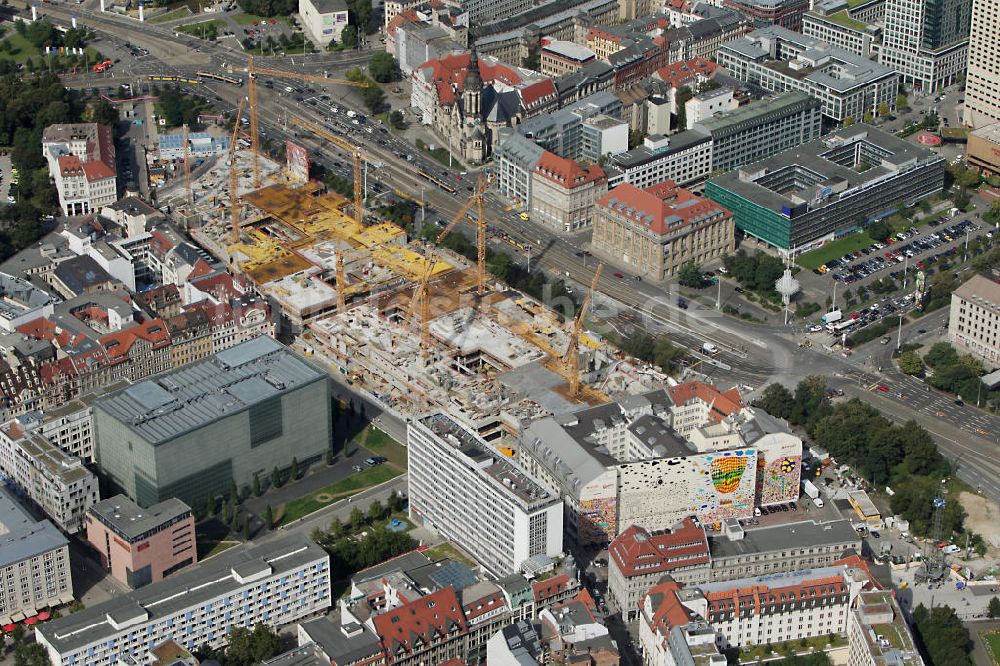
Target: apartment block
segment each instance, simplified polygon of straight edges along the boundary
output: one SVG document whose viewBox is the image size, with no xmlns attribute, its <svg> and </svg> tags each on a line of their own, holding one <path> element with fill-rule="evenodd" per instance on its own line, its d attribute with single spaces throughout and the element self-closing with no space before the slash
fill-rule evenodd
<svg viewBox="0 0 1000 666">
<path fill-rule="evenodd" d="M 963 120 L 965 124 L 977 128 L 1000 122 L 1000 42 L 995 38 L 1000 32 L 1000 2 L 996 0 L 973 0 L 969 40 L 964 115 Z"/>
<path fill-rule="evenodd" d="M 849 51 L 831 46 L 814 38 L 775 25 L 755 31 L 740 39 L 723 44 L 719 49 L 718 60 L 737 80 L 754 84 L 771 91 L 800 90 L 821 101 L 823 116 L 835 123 L 841 123 L 848 118 L 859 120 L 867 113 L 876 113 L 880 104 L 894 105 L 901 76 L 889 66 L 873 62 Z"/>
<path fill-rule="evenodd" d="M 49 173 L 56 185 L 60 206 L 65 216 L 95 214 L 103 207 L 117 201 L 116 167 L 114 142 L 110 127 L 93 123 L 51 125 L 45 129 L 42 138 L 42 152 L 47 162 Z"/>
<path fill-rule="evenodd" d="M 237 627 L 251 628 L 259 624 L 278 628 L 326 611 L 331 605 L 329 555 L 304 536 L 290 534 L 280 540 L 250 547 L 238 547 L 169 578 L 39 626 L 35 638 L 46 650 L 53 666 L 115 666 L 122 660 L 141 658 L 156 645 L 171 639 L 188 651 L 204 645 L 217 648 L 226 644 L 230 631 Z"/>
<path fill-rule="evenodd" d="M 865 58 L 870 58 L 878 52 L 882 31 L 880 26 L 866 23 L 853 18 L 846 3 L 836 0 L 827 0 L 827 2 L 817 2 L 814 9 L 803 16 L 803 35 L 817 39 Z"/>
<path fill-rule="evenodd" d="M 910 666 L 923 666 L 924 662 L 918 649 L 905 617 L 892 591 L 880 590 L 861 591 L 855 606 L 849 614 L 847 632 L 849 647 L 846 666 L 893 666 L 899 664 Z"/>
<path fill-rule="evenodd" d="M 562 553 L 563 510 L 559 497 L 530 477 L 515 463 L 499 454 L 476 434 L 443 413 L 436 413 L 408 423 L 409 479 L 409 511 L 411 517 L 456 543 L 494 575 L 503 576 L 519 572 L 526 560 L 539 555 L 552 557 Z"/>
<path fill-rule="evenodd" d="M 157 582 L 187 566 L 197 562 L 194 519 L 190 507 L 176 499 L 169 499 L 144 510 L 124 495 L 118 495 L 93 505 L 86 514 L 86 539 L 99 555 L 102 565 L 114 578 L 134 589 Z"/>
<path fill-rule="evenodd" d="M 584 167 L 572 159 L 562 158 L 546 150 L 532 170 L 532 192 L 530 210 L 531 219 L 558 232 L 575 232 L 590 226 L 594 215 L 595 205 L 607 191 L 607 180 L 601 167 L 595 164 Z"/>
<path fill-rule="evenodd" d="M 668 180 L 644 189 L 625 183 L 617 186 L 600 199 L 595 209 L 591 246 L 596 254 L 645 278 L 658 282 L 666 280 L 677 275 L 684 263 L 691 261 L 701 264 L 733 252 L 735 248 L 735 230 L 731 213 L 711 200 L 698 197 Z"/>
<path fill-rule="evenodd" d="M 6 481 L 28 497 L 63 531 L 72 534 L 82 529 L 85 514 L 89 507 L 99 500 L 98 478 L 85 467 L 81 459 L 64 451 L 35 429 L 37 423 L 32 416 L 28 415 L 0 426 L 0 467 L 6 477 Z"/>
<path fill-rule="evenodd" d="M 612 188 L 623 183 L 630 183 L 641 190 L 669 179 L 683 186 L 705 178 L 711 173 L 712 153 L 711 136 L 695 130 L 680 132 L 671 136 L 653 135 L 645 137 L 643 145 L 612 157 L 606 168 L 609 184 Z"/>
<path fill-rule="evenodd" d="M 35 616 L 39 611 L 72 602 L 73 595 L 68 542 L 65 536 L 47 520 L 37 521 L 24 509 L 4 487 L 0 487 L 0 586 L 0 623 L 7 624 Z"/>
<path fill-rule="evenodd" d="M 973 354 L 991 367 L 1000 366 L 1000 283 L 990 276 L 977 273 L 952 293 L 948 333 L 949 340 L 962 352 Z"/>
</svg>

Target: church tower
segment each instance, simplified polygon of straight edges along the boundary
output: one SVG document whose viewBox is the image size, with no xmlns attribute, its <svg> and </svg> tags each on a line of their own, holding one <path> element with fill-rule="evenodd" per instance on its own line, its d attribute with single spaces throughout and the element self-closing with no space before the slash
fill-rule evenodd
<svg viewBox="0 0 1000 666">
<path fill-rule="evenodd" d="M 467 121 L 473 120 L 478 122 L 482 116 L 482 110 L 481 101 L 483 84 L 479 68 L 478 58 L 474 42 L 470 37 L 470 60 L 464 82 L 463 97 L 464 114 Z"/>
</svg>

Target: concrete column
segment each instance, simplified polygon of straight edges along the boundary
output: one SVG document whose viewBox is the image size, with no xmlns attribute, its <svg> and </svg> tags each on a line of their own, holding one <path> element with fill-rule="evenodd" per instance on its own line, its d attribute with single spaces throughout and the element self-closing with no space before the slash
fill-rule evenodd
<svg viewBox="0 0 1000 666">
<path fill-rule="evenodd" d="M 77 27 L 77 19 L 76 17 L 72 17 L 71 21 L 72 25 L 72 26 L 75 30 Z"/>
<path fill-rule="evenodd" d="M 104 13 L 105 11 L 105 0 L 100 0 L 100 12 Z"/>
<path fill-rule="evenodd" d="M 33 4 L 31 6 L 31 14 L 32 20 L 33 22 L 38 20 L 37 9 L 37 5 Z"/>
<path fill-rule="evenodd" d="M 141 1 L 139 4 L 139 18 L 140 22 L 144 22 L 144 5 Z"/>
</svg>

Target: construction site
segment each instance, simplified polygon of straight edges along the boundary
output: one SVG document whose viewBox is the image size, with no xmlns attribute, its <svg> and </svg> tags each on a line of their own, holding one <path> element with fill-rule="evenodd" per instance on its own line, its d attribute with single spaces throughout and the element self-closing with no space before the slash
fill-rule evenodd
<svg viewBox="0 0 1000 666">
<path fill-rule="evenodd" d="M 182 209 L 199 222 L 191 235 L 235 273 L 241 274 L 281 309 L 283 337 L 299 341 L 307 352 L 402 416 L 417 416 L 434 409 L 444 410 L 476 430 L 488 441 L 507 440 L 533 419 L 607 401 L 613 395 L 644 392 L 661 386 L 668 378 L 640 362 L 627 358 L 584 325 L 597 277 L 581 308 L 566 318 L 536 300 L 491 279 L 486 270 L 486 227 L 483 197 L 492 181 L 482 177 L 474 193 L 437 239 L 438 243 L 476 207 L 478 257 L 474 261 L 430 243 L 408 240 L 405 229 L 366 213 L 361 173 L 365 154 L 322 129 L 296 118 L 299 126 L 350 151 L 354 159 L 355 196 L 350 200 L 308 179 L 308 159 L 297 146 L 289 145 L 286 165 L 277 164 L 255 151 L 254 123 L 235 123 L 228 153 L 197 174 L 186 173 Z"/>
</svg>

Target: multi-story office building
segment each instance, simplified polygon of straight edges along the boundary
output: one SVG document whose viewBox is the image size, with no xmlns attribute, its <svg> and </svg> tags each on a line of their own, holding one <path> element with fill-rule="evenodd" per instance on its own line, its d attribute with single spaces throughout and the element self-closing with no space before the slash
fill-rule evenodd
<svg viewBox="0 0 1000 666">
<path fill-rule="evenodd" d="M 276 628 L 328 610 L 331 604 L 329 557 L 325 551 L 302 535 L 288 534 L 283 539 L 251 547 L 235 548 L 174 576 L 42 625 L 36 631 L 36 639 L 46 650 L 53 666 L 115 666 L 122 659 L 139 658 L 158 644 L 170 638 L 189 651 L 205 644 L 216 648 L 225 645 L 231 629 L 262 624 Z"/>
<path fill-rule="evenodd" d="M 934 152 L 864 124 L 857 124 L 833 132 L 797 148 L 780 153 L 709 180 L 705 192 L 707 196 L 733 212 L 738 229 L 781 250 L 802 252 L 817 244 L 851 233 L 865 220 L 877 218 L 894 211 L 900 201 L 909 204 L 942 190 L 945 159 Z"/>
<path fill-rule="evenodd" d="M 968 66 L 968 47 L 973 0 L 886 0 L 885 5 L 882 42 L 878 49 L 879 61 L 899 72 L 902 81 L 921 91 L 932 91 L 955 82 L 962 76 Z"/>
<path fill-rule="evenodd" d="M 723 6 L 737 11 L 749 17 L 755 27 L 779 26 L 795 31 L 801 30 L 803 14 L 810 8 L 810 3 L 805 0 L 765 0 L 761 1 L 737 0 L 724 0 Z"/>
<path fill-rule="evenodd" d="M 910 666 L 923 666 L 923 661 L 902 611 L 892 591 L 884 590 L 861 591 L 856 605 L 849 613 L 847 632 L 849 646 L 846 666 L 893 666 L 899 664 Z"/>
<path fill-rule="evenodd" d="M 659 282 L 677 275 L 684 263 L 691 261 L 701 264 L 721 257 L 735 250 L 735 238 L 732 214 L 711 200 L 698 197 L 668 180 L 643 190 L 624 182 L 602 197 L 595 209 L 591 246 L 596 254 L 645 278 Z"/>
<path fill-rule="evenodd" d="M 255 473 L 267 476 L 274 467 L 287 468 L 295 457 L 300 462 L 323 456 L 331 444 L 331 403 L 328 376 L 292 353 L 289 349 L 269 337 L 262 336 L 215 354 L 207 359 L 132 385 L 94 403 L 94 423 L 98 464 L 114 485 L 144 508 L 173 496 L 193 506 L 202 506 L 208 497 L 228 492 L 230 485 L 249 486 Z"/>
<path fill-rule="evenodd" d="M 644 144 L 624 153 L 612 157 L 606 168 L 609 184 L 612 188 L 623 183 L 630 183 L 641 190 L 669 179 L 682 186 L 702 179 L 711 173 L 712 142 L 710 136 L 697 130 L 687 130 L 670 136 L 652 135 L 645 137 Z"/>
<path fill-rule="evenodd" d="M 68 542 L 64 535 L 48 521 L 36 521 L 4 488 L 0 486 L 0 623 L 7 624 L 35 616 L 39 611 L 71 602 L 73 595 Z"/>
<path fill-rule="evenodd" d="M 820 102 L 801 91 L 789 91 L 734 110 L 717 113 L 712 117 L 696 123 L 693 128 L 708 134 L 712 139 L 711 172 L 726 171 L 763 159 L 781 151 L 791 149 L 818 138 L 822 132 L 822 118 Z"/>
<path fill-rule="evenodd" d="M 853 53 L 864 58 L 871 58 L 877 51 L 882 31 L 881 26 L 869 24 L 852 17 L 850 8 L 844 0 L 826 0 L 826 2 L 816 2 L 813 10 L 804 14 L 802 33 L 808 36 Z"/>
<path fill-rule="evenodd" d="M 110 126 L 91 123 L 53 125 L 44 129 L 42 140 L 42 151 L 48 165 L 49 173 L 56 185 L 60 206 L 66 216 L 93 214 L 117 200 L 116 169 L 114 142 Z"/>
<path fill-rule="evenodd" d="M 556 556 L 562 553 L 563 511 L 559 498 L 525 473 L 519 466 L 499 454 L 476 434 L 443 413 L 436 413 L 408 423 L 409 479 L 409 508 L 410 516 L 455 542 L 494 575 L 502 576 L 517 573 L 526 560 L 536 555 Z"/>
<path fill-rule="evenodd" d="M 1000 122 L 1000 42 L 996 39 L 1000 31 L 1000 0 L 973 0 L 968 52 L 965 100 L 964 123 L 977 128 Z"/>
<path fill-rule="evenodd" d="M 343 30 L 348 24 L 349 20 L 347 3 L 343 0 L 298 0 L 298 11 L 304 30 L 315 43 L 324 47 L 335 41 L 340 42 Z"/>
<path fill-rule="evenodd" d="M 966 160 L 969 167 L 977 170 L 985 177 L 1000 175 L 1000 121 L 990 125 L 986 125 L 973 130 L 968 134 Z"/>
<path fill-rule="evenodd" d="M 600 166 L 593 164 L 585 168 L 572 159 L 562 158 L 546 150 L 532 170 L 532 192 L 530 202 L 530 215 L 532 220 L 559 232 L 575 232 L 590 226 L 593 219 L 595 204 L 607 193 L 607 180 Z"/>
<path fill-rule="evenodd" d="M 848 118 L 859 120 L 867 113 L 875 114 L 880 104 L 893 105 L 898 91 L 899 74 L 888 66 L 870 61 L 849 51 L 831 46 L 814 38 L 776 26 L 753 31 L 746 37 L 721 45 L 717 61 L 738 80 L 753 83 L 771 91 L 800 90 L 821 101 L 823 115 L 837 124 Z"/>
<path fill-rule="evenodd" d="M 723 533 L 704 538 L 704 528 L 689 523 L 689 519 L 672 529 L 652 532 L 633 526 L 622 532 L 609 546 L 608 569 L 608 594 L 615 607 L 628 621 L 638 616 L 643 596 L 665 575 L 684 585 L 696 585 L 713 581 L 724 581 L 750 576 L 763 576 L 834 565 L 850 552 L 860 552 L 863 541 L 847 519 L 828 522 L 805 521 L 747 530 L 730 521 L 723 522 Z"/>
<path fill-rule="evenodd" d="M 75 533 L 82 528 L 85 512 L 99 500 L 98 480 L 79 458 L 65 452 L 31 427 L 33 423 L 30 417 L 26 416 L 0 426 L 0 468 L 6 476 L 6 480 L 25 494 L 61 529 L 68 533 Z"/>
<path fill-rule="evenodd" d="M 949 339 L 959 350 L 972 354 L 993 367 L 1000 365 L 1000 284 L 993 278 L 977 273 L 952 293 L 948 333 Z"/>
<path fill-rule="evenodd" d="M 522 135 L 515 130 L 504 130 L 495 152 L 494 161 L 496 168 L 496 182 L 498 191 L 517 205 L 530 205 L 534 166 L 538 163 L 545 150 L 532 139 Z"/>
<path fill-rule="evenodd" d="M 187 566 L 197 562 L 194 519 L 190 508 L 179 500 L 171 498 L 144 510 L 122 494 L 92 505 L 86 515 L 86 539 L 99 554 L 101 564 L 114 578 L 134 589 L 157 582 Z"/>
</svg>

